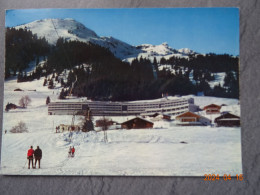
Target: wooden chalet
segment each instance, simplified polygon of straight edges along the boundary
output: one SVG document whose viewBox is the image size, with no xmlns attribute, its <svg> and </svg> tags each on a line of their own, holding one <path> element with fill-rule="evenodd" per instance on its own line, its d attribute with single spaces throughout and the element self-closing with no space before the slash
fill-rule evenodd
<svg viewBox="0 0 260 195">
<path fill-rule="evenodd" d="M 220 112 L 221 106 L 215 104 L 211 104 L 206 106 L 202 109 L 206 111 L 206 114 L 219 114 Z"/>
<path fill-rule="evenodd" d="M 126 121 L 122 123 L 121 124 L 121 128 L 124 129 L 140 129 L 149 128 L 153 128 L 153 123 L 147 120 L 142 118 L 136 117 L 136 118 Z"/>
<path fill-rule="evenodd" d="M 205 125 L 209 125 L 211 124 L 211 120 L 207 118 L 196 114 L 192 112 L 189 111 L 180 115 L 176 116 L 176 123 L 177 125 L 188 126 Z"/>
<path fill-rule="evenodd" d="M 240 117 L 232 114 L 230 113 L 226 113 L 222 115 L 221 116 L 216 118 L 214 122 L 218 125 L 216 126 L 222 126 L 229 127 L 240 126 Z"/>
<path fill-rule="evenodd" d="M 108 126 L 117 125 L 118 123 L 114 121 L 110 120 L 111 121 L 107 120 L 109 121 L 104 121 L 101 119 L 102 120 L 97 120 L 96 123 L 96 125 L 94 126 L 99 127 L 103 127 L 104 126 L 104 122 L 106 126 Z"/>
</svg>

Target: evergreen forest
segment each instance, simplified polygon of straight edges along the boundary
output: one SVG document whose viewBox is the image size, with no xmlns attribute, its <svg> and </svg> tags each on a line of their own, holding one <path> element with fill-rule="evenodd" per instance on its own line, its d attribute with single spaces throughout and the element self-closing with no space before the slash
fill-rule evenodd
<svg viewBox="0 0 260 195">
<path fill-rule="evenodd" d="M 55 83 L 61 83 L 61 89 L 60 98 L 64 99 L 66 95 L 72 95 L 80 97 L 87 97 L 93 100 L 123 101 L 152 99 L 161 97 L 164 92 L 170 95 L 181 95 L 196 94 L 202 92 L 208 96 L 235 98 L 239 98 L 239 71 L 238 69 L 239 57 L 226 54 L 219 55 L 211 53 L 205 55 L 195 54 L 191 55 L 187 58 L 172 57 L 168 59 L 162 58 L 157 62 L 156 58 L 150 60 L 142 57 L 134 59 L 131 63 L 125 62 L 117 58 L 107 49 L 95 44 L 76 41 L 68 41 L 61 38 L 57 40 L 56 45 L 49 45 L 45 38 L 40 38 L 28 30 L 22 29 L 6 28 L 6 53 L 5 76 L 6 79 L 12 76 L 17 76 L 17 82 L 24 82 L 31 81 L 45 77 L 43 86 L 48 86 L 50 89 L 55 87 Z M 211 88 L 209 82 L 214 81 L 216 73 L 225 72 L 224 86 L 219 84 Z M 28 75 L 25 70 L 31 62 L 35 63 L 35 70 Z M 43 64 L 39 65 L 41 59 L 45 60 Z M 66 78 L 63 77 L 64 73 L 68 74 Z"/>
</svg>

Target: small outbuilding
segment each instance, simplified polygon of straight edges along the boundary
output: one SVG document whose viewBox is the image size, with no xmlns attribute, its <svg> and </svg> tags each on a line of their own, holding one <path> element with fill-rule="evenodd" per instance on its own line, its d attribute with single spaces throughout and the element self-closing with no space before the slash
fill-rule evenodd
<svg viewBox="0 0 260 195">
<path fill-rule="evenodd" d="M 202 109 L 206 111 L 206 114 L 219 114 L 220 112 L 221 106 L 215 104 L 211 104 L 206 106 Z"/>
<path fill-rule="evenodd" d="M 176 116 L 177 125 L 188 126 L 205 125 L 209 125 L 211 124 L 211 120 L 205 117 L 199 115 L 189 111 L 187 112 L 186 112 L 180 115 Z"/>
<path fill-rule="evenodd" d="M 130 120 L 126 121 L 122 123 L 121 124 L 121 128 L 124 129 L 140 129 L 149 128 L 153 128 L 153 125 L 155 125 L 151 122 L 147 120 L 142 118 L 137 117 L 135 118 L 134 118 Z"/>
<path fill-rule="evenodd" d="M 240 126 L 240 117 L 232 114 L 230 113 L 226 113 L 224 114 L 223 114 L 219 117 L 216 118 L 214 122 L 218 125 L 216 126 L 220 126 L 231 127 Z"/>
<path fill-rule="evenodd" d="M 164 114 L 156 113 L 150 116 L 154 118 L 159 118 L 170 121 L 171 120 L 171 116 L 167 114 Z"/>
<path fill-rule="evenodd" d="M 56 132 L 59 131 L 59 132 L 70 131 L 79 131 L 80 130 L 80 126 L 76 125 L 69 125 L 61 124 L 57 127 L 56 128 Z"/>
</svg>

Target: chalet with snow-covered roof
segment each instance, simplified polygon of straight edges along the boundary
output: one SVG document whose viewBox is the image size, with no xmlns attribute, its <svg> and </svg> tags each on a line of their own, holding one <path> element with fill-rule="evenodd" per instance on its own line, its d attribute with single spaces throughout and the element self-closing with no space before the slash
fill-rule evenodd
<svg viewBox="0 0 260 195">
<path fill-rule="evenodd" d="M 180 115 L 176 116 L 176 123 L 177 125 L 188 126 L 205 125 L 209 125 L 211 124 L 211 120 L 207 118 L 196 114 L 192 112 L 186 112 Z"/>
<path fill-rule="evenodd" d="M 171 120 L 171 116 L 167 114 L 154 113 L 156 114 L 151 115 L 151 117 L 155 118 L 159 117 L 158 118 L 164 119 L 170 121 Z"/>
<path fill-rule="evenodd" d="M 221 106 L 215 104 L 211 104 L 206 106 L 202 109 L 206 111 L 206 114 L 219 114 L 220 112 Z"/>
<path fill-rule="evenodd" d="M 240 117 L 232 114 L 230 113 L 226 113 L 224 114 L 223 114 L 219 117 L 216 118 L 214 122 L 218 125 L 216 126 L 222 126 L 229 127 L 240 126 Z"/>
<path fill-rule="evenodd" d="M 153 124 L 152 122 L 142 118 L 137 117 L 135 118 L 134 118 L 130 120 L 126 121 L 121 124 L 121 128 L 124 129 L 138 129 L 153 128 Z"/>
</svg>

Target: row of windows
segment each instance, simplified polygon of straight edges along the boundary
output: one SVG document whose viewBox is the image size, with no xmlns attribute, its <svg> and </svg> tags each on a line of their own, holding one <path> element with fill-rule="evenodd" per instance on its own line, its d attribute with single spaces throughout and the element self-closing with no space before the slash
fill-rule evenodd
<svg viewBox="0 0 260 195">
<path fill-rule="evenodd" d="M 158 111 L 167 112 L 179 110 L 188 109 L 188 107 L 181 107 L 181 108 L 167 109 L 161 109 Z M 156 111 L 154 110 L 149 110 L 151 111 L 147 111 L 147 113 L 153 113 Z"/>
<path fill-rule="evenodd" d="M 131 112 L 126 112 L 128 113 L 124 112 L 102 112 L 94 111 L 93 114 L 95 116 L 104 116 L 104 114 L 107 116 L 124 116 L 135 115 L 139 115 L 143 113 Z M 72 114 L 75 112 L 71 112 L 67 110 L 68 111 L 57 110 L 53 112 L 51 111 L 50 110 L 49 114 Z M 166 110 L 166 113 L 168 113 L 172 115 L 178 115 L 183 113 L 188 110 L 181 110 L 183 111 L 175 112 L 167 112 Z"/>
<path fill-rule="evenodd" d="M 51 106 L 47 109 L 50 110 L 64 110 L 68 109 L 69 110 L 80 110 L 83 108 L 81 107 L 64 106 Z M 121 108 L 109 107 L 93 107 L 90 109 L 95 110 L 100 110 L 117 111 L 122 111 L 122 109 Z M 130 108 L 127 110 L 124 111 L 138 111 L 143 112 L 146 110 L 144 109 L 138 108 L 132 109 Z M 176 110 L 180 109 L 187 108 L 187 106 L 183 107 L 173 107 L 167 108 L 173 110 L 177 109 Z M 148 112 L 151 111 L 157 110 L 158 111 L 162 110 L 164 108 L 153 108 L 155 109 L 150 108 Z M 165 106 L 164 109 L 166 108 Z"/>
<path fill-rule="evenodd" d="M 81 105 L 69 105 L 65 104 L 61 105 L 54 104 L 56 105 L 49 105 L 50 108 L 55 107 L 55 108 L 64 107 L 75 107 L 80 108 L 83 106 Z M 111 106 L 113 105 L 107 106 L 108 105 L 103 106 L 101 105 L 97 106 L 89 105 L 90 108 L 120 108 L 120 110 L 122 106 Z M 151 106 L 153 107 L 145 106 L 128 106 L 129 109 L 134 109 L 149 108 L 157 108 L 160 106 L 158 105 L 156 106 Z M 184 105 L 182 104 L 174 104 L 173 106 Z M 188 103 L 186 102 L 185 102 L 186 104 Z M 169 107 L 168 105 L 167 107 Z"/>
<path fill-rule="evenodd" d="M 176 108 L 176 106 L 184 106 L 184 104 L 188 105 L 188 101 L 179 101 L 179 102 L 175 100 L 174 102 L 164 103 L 157 102 L 159 103 L 157 103 L 137 105 L 115 105 L 99 104 L 95 103 L 95 104 L 88 103 L 90 104 L 82 103 L 73 103 L 61 102 L 53 103 L 49 104 L 49 109 L 47 109 L 51 111 L 58 110 L 81 110 L 83 105 L 89 105 L 90 109 L 95 110 L 99 110 L 116 111 L 120 111 L 139 112 L 143 112 L 147 109 L 149 109 L 149 112 L 156 111 L 154 110 L 160 111 L 163 109 L 168 108 L 165 110 L 169 110 L 182 109 L 187 107 L 184 107 Z"/>
<path fill-rule="evenodd" d="M 145 107 L 147 106 L 152 107 L 150 106 L 155 106 L 155 107 L 159 105 L 159 104 L 164 105 L 172 105 L 177 103 L 178 104 L 182 104 L 187 102 L 187 100 L 172 100 L 174 101 L 169 100 L 167 101 L 161 102 L 159 101 L 155 103 L 148 103 L 144 102 L 137 104 L 139 103 L 114 103 L 108 103 L 102 102 L 98 103 L 90 102 L 88 103 L 84 102 L 80 103 L 66 102 L 58 102 L 50 103 L 50 105 L 56 104 L 57 105 L 75 105 L 73 106 L 79 105 L 77 106 L 84 104 L 95 107 L 98 106 L 120 106 L 124 105 L 129 106 L 136 106 L 140 107 L 145 106 Z"/>
<path fill-rule="evenodd" d="M 69 108 L 51 108 L 47 109 L 50 111 L 63 110 L 71 110 L 74 111 L 72 110 L 76 111 L 80 111 L 83 109 Z"/>
<path fill-rule="evenodd" d="M 49 106 L 49 108 L 75 108 L 82 109 L 82 106 L 73 106 L 67 105 L 59 106 L 61 105 L 57 105 L 53 106 Z"/>
</svg>

